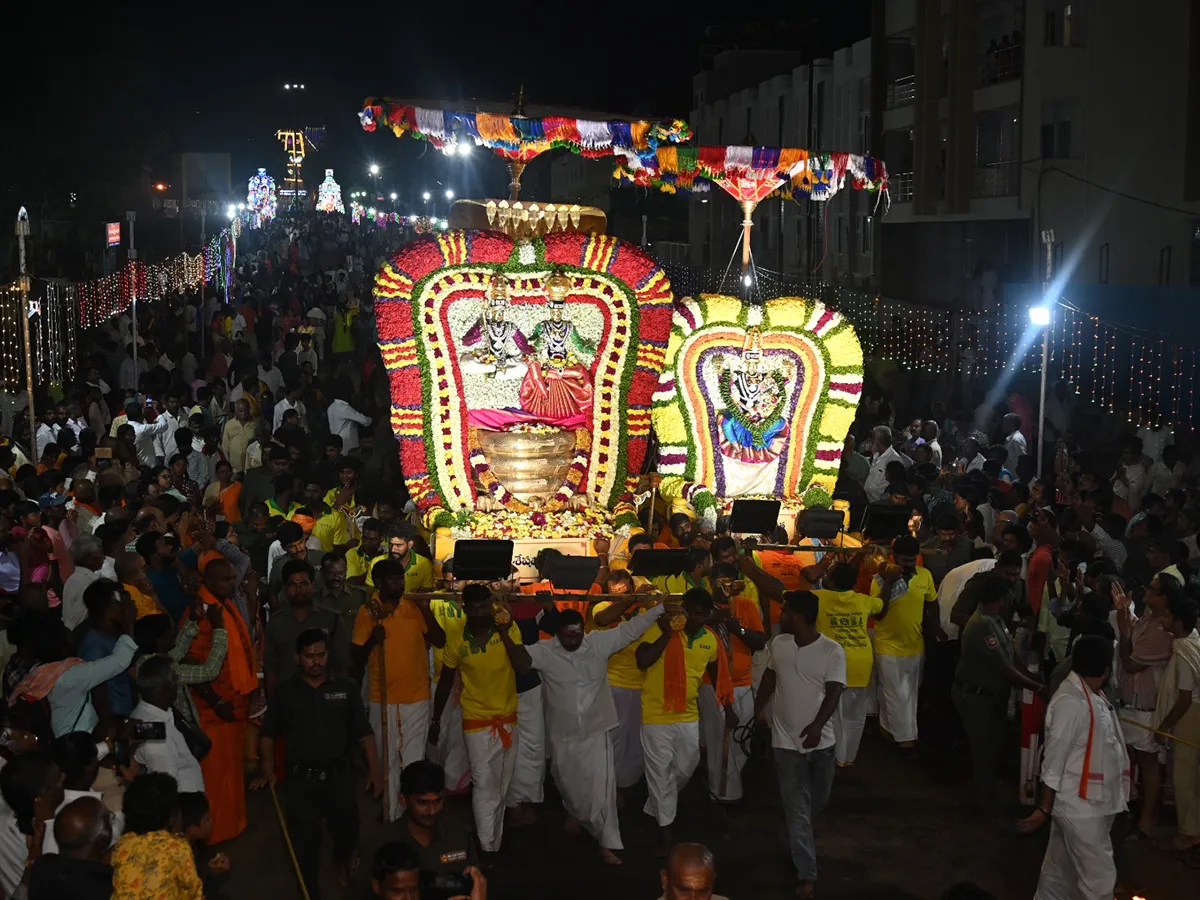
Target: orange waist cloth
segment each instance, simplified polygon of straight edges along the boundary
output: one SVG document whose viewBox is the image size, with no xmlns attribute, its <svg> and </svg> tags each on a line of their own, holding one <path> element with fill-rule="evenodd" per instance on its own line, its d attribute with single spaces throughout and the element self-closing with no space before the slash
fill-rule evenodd
<svg viewBox="0 0 1200 900">
<path fill-rule="evenodd" d="M 515 725 L 517 721 L 517 715 L 513 713 L 506 716 L 495 716 L 484 719 L 463 719 L 463 731 L 468 732 L 486 730 L 490 730 L 496 735 L 504 749 L 509 749 L 512 744 L 511 732 L 503 726 L 510 725 Z"/>
<path fill-rule="evenodd" d="M 213 845 L 237 837 L 247 826 L 245 803 L 244 756 L 247 722 L 218 719 L 214 722 L 205 722 L 203 727 L 213 746 L 200 762 L 213 825 L 208 844 Z"/>
</svg>

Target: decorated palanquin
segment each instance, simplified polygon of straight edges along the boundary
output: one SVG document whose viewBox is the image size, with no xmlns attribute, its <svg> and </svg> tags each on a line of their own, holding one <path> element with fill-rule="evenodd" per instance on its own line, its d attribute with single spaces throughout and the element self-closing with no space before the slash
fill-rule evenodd
<svg viewBox="0 0 1200 900">
<path fill-rule="evenodd" d="M 403 477 L 427 527 L 456 527 L 474 535 L 526 537 L 593 534 L 611 524 L 613 514 L 632 494 L 649 445 L 652 401 L 667 351 L 673 312 L 671 286 L 662 269 L 635 246 L 602 234 L 558 233 L 518 240 L 495 231 L 457 230 L 421 238 L 401 248 L 381 269 L 374 284 L 378 340 L 390 382 L 392 427 L 398 439 Z M 488 528 L 470 528 L 473 519 L 488 521 Z"/>
<path fill-rule="evenodd" d="M 666 499 L 686 502 L 698 514 L 712 515 L 721 499 L 767 497 L 798 501 L 821 494 L 827 504 L 836 483 L 844 440 L 851 426 L 862 389 L 863 356 L 859 341 L 849 321 L 819 302 L 797 297 L 776 298 L 761 305 L 744 304 L 740 299 L 719 294 L 677 300 L 665 363 L 653 404 L 653 424 L 659 443 L 660 490 Z"/>
</svg>

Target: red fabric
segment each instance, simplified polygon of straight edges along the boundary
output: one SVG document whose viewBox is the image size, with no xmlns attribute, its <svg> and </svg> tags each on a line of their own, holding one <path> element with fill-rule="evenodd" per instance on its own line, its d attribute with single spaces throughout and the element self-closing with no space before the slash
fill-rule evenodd
<svg viewBox="0 0 1200 900">
<path fill-rule="evenodd" d="M 212 845 L 237 837 L 246 827 L 244 768 L 244 753 L 247 724 L 245 720 L 227 721 L 213 715 L 213 721 L 205 721 L 205 705 L 199 704 L 203 729 L 213 744 L 201 763 L 206 795 L 209 801 L 213 827 L 207 844 Z"/>
<path fill-rule="evenodd" d="M 1039 614 L 1045 588 L 1050 575 L 1052 564 L 1052 548 L 1046 544 L 1036 548 L 1029 560 L 1027 574 L 1027 590 L 1028 600 L 1035 615 Z"/>
<path fill-rule="evenodd" d="M 593 398 L 593 390 L 589 374 L 583 366 L 577 365 L 558 368 L 534 360 L 529 364 L 520 389 L 520 398 L 523 409 L 541 418 L 560 419 L 573 415 L 590 416 Z"/>
<path fill-rule="evenodd" d="M 473 427 L 495 430 L 504 430 L 514 424 L 526 422 L 539 422 L 567 430 L 574 430 L 588 425 L 589 417 L 579 413 L 575 413 L 560 419 L 539 416 L 520 410 L 509 409 L 493 410 L 473 410 L 468 410 L 468 424 Z"/>
</svg>

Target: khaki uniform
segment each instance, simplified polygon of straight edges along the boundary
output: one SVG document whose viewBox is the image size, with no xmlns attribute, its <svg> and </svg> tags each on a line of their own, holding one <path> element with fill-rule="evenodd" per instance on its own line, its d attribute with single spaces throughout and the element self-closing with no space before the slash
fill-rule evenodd
<svg viewBox="0 0 1200 900">
<path fill-rule="evenodd" d="M 999 756 L 1003 742 L 1010 683 L 1005 675 L 1015 659 L 1012 639 L 1000 617 L 984 615 L 977 611 L 968 622 L 960 637 L 960 657 L 951 696 L 966 731 L 972 761 L 973 775 L 979 806 L 986 815 L 996 815 L 1000 812 L 996 786 L 999 775 Z"/>
</svg>

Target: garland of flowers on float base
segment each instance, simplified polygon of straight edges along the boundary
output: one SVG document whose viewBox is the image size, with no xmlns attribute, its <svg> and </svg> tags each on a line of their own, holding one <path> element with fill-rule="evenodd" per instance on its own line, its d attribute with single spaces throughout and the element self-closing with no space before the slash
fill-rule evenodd
<svg viewBox="0 0 1200 900">
<path fill-rule="evenodd" d="M 684 298 L 676 302 L 672 336 L 662 378 L 654 399 L 654 428 L 659 440 L 659 472 L 663 477 L 658 491 L 665 498 L 681 498 L 689 502 L 697 514 L 715 514 L 717 502 L 713 486 L 697 480 L 697 455 L 700 444 L 681 392 L 680 352 L 687 338 L 709 328 L 743 329 L 757 324 L 765 335 L 769 332 L 791 333 L 809 340 L 823 356 L 825 377 L 812 412 L 802 471 L 809 473 L 798 485 L 797 495 L 807 497 L 816 486 L 826 495 L 835 484 L 844 436 L 852 425 L 862 386 L 862 351 L 852 326 L 837 313 L 819 302 L 797 297 L 772 299 L 762 306 L 748 306 L 737 298 L 718 295 L 702 295 L 699 299 Z M 812 493 L 814 501 L 823 495 Z"/>
<path fill-rule="evenodd" d="M 575 467 L 576 493 L 585 489 L 604 505 L 612 507 L 629 488 L 630 471 L 639 471 L 649 442 L 652 396 L 660 374 L 670 333 L 673 298 L 669 280 L 658 265 L 635 246 L 606 235 L 566 233 L 519 243 L 504 234 L 485 231 L 452 231 L 410 242 L 381 267 L 375 282 L 376 324 L 392 402 L 391 423 L 398 440 L 404 480 L 427 528 L 455 526 L 457 512 L 472 511 L 476 497 L 463 396 L 452 370 L 453 339 L 438 330 L 435 306 L 458 290 L 483 291 L 496 270 L 511 275 L 516 291 L 530 291 L 549 270 L 559 269 L 577 282 L 573 292 L 607 304 L 612 324 L 604 364 L 597 369 L 595 411 L 591 430 L 592 450 L 582 474 Z M 556 505 L 570 500 L 562 495 Z"/>
<path fill-rule="evenodd" d="M 520 513 L 531 513 L 535 511 L 534 507 L 516 497 L 496 477 L 482 450 L 478 437 L 478 428 L 469 427 L 470 465 L 474 475 L 494 500 L 510 511 Z M 575 430 L 576 440 L 572 461 L 566 476 L 553 496 L 540 508 L 542 512 L 557 512 L 565 508 L 577 491 L 586 473 L 590 458 L 591 446 L 591 432 L 584 427 Z"/>
</svg>

